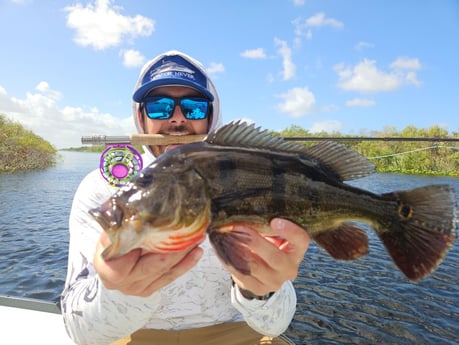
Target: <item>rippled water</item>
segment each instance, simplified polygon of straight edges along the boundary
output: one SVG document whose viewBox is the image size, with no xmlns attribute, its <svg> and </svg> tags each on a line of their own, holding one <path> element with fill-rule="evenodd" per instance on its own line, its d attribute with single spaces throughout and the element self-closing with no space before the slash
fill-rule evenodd
<svg viewBox="0 0 459 345">
<path fill-rule="evenodd" d="M 332 259 L 313 243 L 310 248 L 302 265 L 299 277 L 295 281 L 298 298 L 297 312 L 287 334 L 297 345 L 314 344 L 456 344 L 459 336 L 459 255 L 457 243 L 437 271 L 431 276 L 418 283 L 409 283 L 394 266 L 378 239 L 370 232 L 370 256 L 351 262 L 339 262 Z M 99 154 L 68 152 L 62 152 L 63 160 L 54 168 L 39 172 L 4 175 L 0 176 L 0 294 L 49 300 L 57 300 L 62 289 L 66 271 L 68 236 L 68 217 L 74 192 L 82 178 L 91 170 L 98 166 Z M 378 174 L 353 182 L 357 186 L 379 193 L 399 189 L 406 189 L 434 183 L 446 183 L 454 185 L 459 196 L 459 179 L 449 178 L 433 178 L 385 174 Z"/>
<path fill-rule="evenodd" d="M 98 166 L 99 155 L 93 153 L 61 152 L 62 159 L 56 167 L 43 171 L 13 174 L 0 175 L 0 258 L 0 294 L 43 299 L 48 300 L 57 300 L 64 283 L 66 272 L 68 244 L 68 221 L 73 195 L 80 182 L 87 173 Z"/>
</svg>

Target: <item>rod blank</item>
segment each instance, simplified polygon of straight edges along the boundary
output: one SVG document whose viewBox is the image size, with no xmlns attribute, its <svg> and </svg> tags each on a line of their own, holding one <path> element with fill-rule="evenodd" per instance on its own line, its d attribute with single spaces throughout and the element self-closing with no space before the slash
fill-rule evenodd
<svg viewBox="0 0 459 345">
<path fill-rule="evenodd" d="M 82 144 L 100 145 L 115 144 L 147 145 L 158 145 L 181 144 L 185 144 L 193 142 L 202 141 L 207 135 L 182 135 L 176 136 L 172 135 L 150 134 L 134 134 L 130 136 L 112 136 L 102 135 L 84 136 L 80 139 Z"/>
</svg>

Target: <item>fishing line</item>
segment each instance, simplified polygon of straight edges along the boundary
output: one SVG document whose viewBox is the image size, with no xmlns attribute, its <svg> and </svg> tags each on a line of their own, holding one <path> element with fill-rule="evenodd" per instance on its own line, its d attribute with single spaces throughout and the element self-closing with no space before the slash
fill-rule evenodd
<svg viewBox="0 0 459 345">
<path fill-rule="evenodd" d="M 390 157 L 408 154 L 421 151 L 433 149 L 442 148 L 450 149 L 455 150 L 459 150 L 459 148 L 458 147 L 448 146 L 439 145 L 435 145 L 429 147 L 416 149 L 408 151 L 397 153 L 385 155 L 376 156 L 372 157 L 368 157 L 368 159 L 377 159 Z"/>
</svg>

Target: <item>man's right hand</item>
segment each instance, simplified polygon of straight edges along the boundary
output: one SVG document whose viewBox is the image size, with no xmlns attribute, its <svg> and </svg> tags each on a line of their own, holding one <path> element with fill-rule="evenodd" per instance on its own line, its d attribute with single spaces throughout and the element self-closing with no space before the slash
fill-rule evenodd
<svg viewBox="0 0 459 345">
<path fill-rule="evenodd" d="M 183 251 L 167 253 L 154 253 L 140 249 L 136 249 L 122 256 L 107 261 L 102 258 L 101 253 L 111 244 L 107 234 L 104 231 L 99 238 L 93 263 L 101 281 L 105 288 L 113 290 L 118 290 L 124 294 L 145 297 L 149 296 L 156 291 L 169 284 L 195 266 L 202 256 L 203 250 L 199 246 L 190 248 Z"/>
</svg>

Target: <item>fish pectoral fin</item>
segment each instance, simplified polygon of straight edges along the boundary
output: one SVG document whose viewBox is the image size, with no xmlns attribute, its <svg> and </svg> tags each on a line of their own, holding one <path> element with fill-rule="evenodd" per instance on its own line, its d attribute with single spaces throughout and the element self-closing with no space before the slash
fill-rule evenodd
<svg viewBox="0 0 459 345">
<path fill-rule="evenodd" d="M 251 224 L 244 222 L 236 224 L 228 224 L 217 227 L 209 228 L 208 233 L 209 239 L 218 256 L 224 263 L 233 267 L 242 274 L 249 275 L 251 274 L 250 263 L 253 257 L 253 254 L 251 250 L 247 245 L 250 241 L 250 236 L 248 233 L 241 231 L 237 231 L 237 226 L 245 226 L 255 228 L 263 226 L 259 224 Z"/>
<path fill-rule="evenodd" d="M 341 223 L 338 227 L 322 231 L 313 237 L 317 244 L 326 250 L 333 258 L 341 260 L 354 260 L 368 253 L 368 238 L 366 232 L 352 223 Z"/>
</svg>

